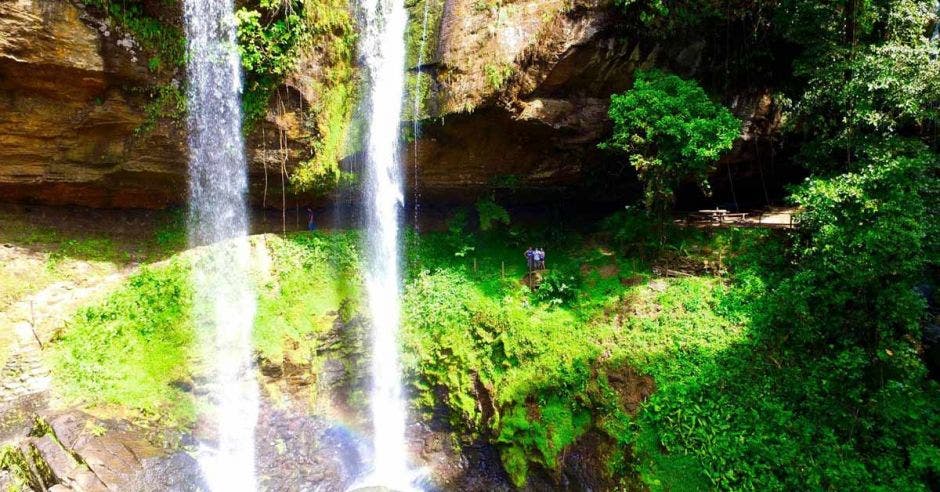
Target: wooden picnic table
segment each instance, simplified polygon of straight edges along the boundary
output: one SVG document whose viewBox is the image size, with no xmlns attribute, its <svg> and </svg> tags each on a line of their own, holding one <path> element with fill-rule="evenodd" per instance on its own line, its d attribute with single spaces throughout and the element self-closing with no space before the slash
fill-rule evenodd
<svg viewBox="0 0 940 492">
<path fill-rule="evenodd" d="M 721 224 L 726 219 L 732 219 L 743 220 L 747 217 L 747 213 L 740 212 L 732 213 L 725 209 L 707 209 L 699 210 L 693 214 L 698 218 L 709 219 Z"/>
</svg>

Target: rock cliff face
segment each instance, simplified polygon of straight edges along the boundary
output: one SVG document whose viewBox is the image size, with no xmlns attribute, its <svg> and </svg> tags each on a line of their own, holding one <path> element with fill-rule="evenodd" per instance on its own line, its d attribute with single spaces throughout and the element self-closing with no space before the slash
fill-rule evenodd
<svg viewBox="0 0 940 492">
<path fill-rule="evenodd" d="M 411 149 L 409 160 L 418 159 L 418 191 L 433 198 L 470 196 L 486 192 L 495 183 L 509 181 L 518 189 L 541 193 L 581 181 L 586 163 L 602 161 L 605 157 L 595 149 L 607 130 L 606 106 L 610 93 L 628 88 L 634 68 L 654 61 L 653 53 L 621 40 L 609 3 L 596 1 L 570 3 L 550 0 L 525 0 L 484 8 L 472 0 L 447 1 L 442 21 L 438 57 L 433 73 L 440 90 L 437 95 L 440 120 L 426 124 L 416 147 Z"/>
<path fill-rule="evenodd" d="M 148 107 L 160 82 L 147 67 L 147 57 L 130 34 L 108 20 L 99 18 L 81 5 L 67 0 L 15 0 L 0 3 L 0 201 L 88 205 L 98 207 L 132 207 L 155 208 L 182 203 L 186 196 L 187 152 L 184 122 L 164 120 L 149 122 Z M 261 124 L 249 139 L 255 182 L 262 183 L 265 165 L 278 168 L 283 155 L 294 161 L 301 152 L 291 137 L 298 137 L 297 107 L 311 102 L 299 100 L 309 93 L 309 76 L 291 76 L 278 100 L 287 107 Z M 283 152 L 279 142 L 281 131 L 288 139 Z M 178 86 L 182 73 L 165 82 Z M 256 186 L 260 200 L 264 186 Z"/>
<path fill-rule="evenodd" d="M 121 36 L 104 23 L 98 24 L 76 5 L 65 1 L 43 0 L 14 0 L 0 4 L 0 198 L 12 201 L 30 200 L 48 203 L 77 203 L 98 206 L 131 206 L 158 207 L 177 200 L 185 166 L 180 149 L 181 135 L 163 126 L 140 137 L 134 133 L 144 120 L 145 95 L 141 89 L 148 87 L 148 72 L 135 51 L 133 40 Z"/>
<path fill-rule="evenodd" d="M 587 186 L 583 177 L 610 158 L 595 148 L 608 130 L 606 107 L 610 93 L 629 88 L 635 68 L 656 64 L 685 67 L 694 72 L 701 45 L 667 50 L 624 33 L 614 8 L 604 0 L 522 0 L 490 3 L 480 0 L 438 0 L 440 24 L 432 29 L 431 55 L 421 68 L 430 79 L 431 90 L 425 95 L 427 111 L 416 145 L 407 145 L 408 182 L 424 200 L 471 201 L 501 181 L 538 198 L 548 191 Z M 13 0 L 0 3 L 0 201 L 157 208 L 183 202 L 186 195 L 185 124 L 161 119 L 141 132 L 157 83 L 138 44 L 130 35 L 71 0 Z M 311 152 L 301 112 L 315 104 L 319 61 L 314 57 L 300 61 L 273 102 L 267 117 L 248 138 L 252 196 L 256 202 L 279 206 L 281 165 L 288 171 Z M 761 132 L 775 127 L 775 109 L 759 94 L 741 98 L 735 111 L 751 120 L 764 122 Z M 749 161 L 748 145 L 741 145 L 729 161 Z M 755 132 L 745 132 L 745 141 Z"/>
<path fill-rule="evenodd" d="M 609 0 L 558 2 L 551 0 L 521 0 L 481 9 L 479 1 L 451 0 L 445 5 L 437 57 L 432 70 L 439 92 L 431 108 L 438 108 L 439 119 L 424 124 L 423 137 L 409 151 L 409 163 L 417 159 L 417 181 L 411 176 L 408 183 L 417 182 L 420 194 L 432 200 L 461 199 L 487 193 L 496 183 L 513 182 L 517 199 L 559 197 L 557 190 L 588 199 L 610 199 L 608 189 L 590 178 L 593 170 L 614 165 L 620 157 L 599 152 L 595 146 L 611 131 L 606 113 L 610 95 L 630 88 L 635 69 L 663 65 L 689 77 L 697 71 L 703 43 L 681 46 L 663 46 L 624 30 L 626 24 Z M 766 91 L 732 97 L 732 109 L 744 122 L 741 138 L 722 164 L 746 164 L 757 160 L 756 149 L 763 148 L 779 126 L 779 113 Z"/>
</svg>

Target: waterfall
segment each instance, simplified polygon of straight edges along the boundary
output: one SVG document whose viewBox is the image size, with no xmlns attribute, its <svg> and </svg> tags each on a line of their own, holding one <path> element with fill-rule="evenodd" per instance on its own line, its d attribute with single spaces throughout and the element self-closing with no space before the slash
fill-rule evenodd
<svg viewBox="0 0 940 492">
<path fill-rule="evenodd" d="M 366 105 L 368 125 L 363 186 L 363 196 L 365 215 L 365 273 L 369 312 L 371 319 L 371 381 L 370 403 L 374 429 L 373 446 L 373 469 L 365 484 L 403 490 L 411 489 L 407 463 L 405 437 L 405 403 L 403 399 L 398 344 L 401 305 L 399 227 L 403 205 L 402 172 L 399 153 L 400 129 L 404 81 L 405 55 L 404 35 L 407 16 L 402 0 L 362 0 L 362 28 L 360 48 L 366 71 L 368 87 Z"/>
<path fill-rule="evenodd" d="M 208 487 L 214 492 L 256 490 L 254 430 L 258 412 L 258 388 L 252 365 L 251 335 L 255 300 L 249 277 L 250 253 L 246 199 L 247 184 L 246 165 L 241 127 L 241 76 L 232 0 L 184 0 L 185 31 L 188 45 L 188 104 L 190 199 L 189 238 L 192 246 L 205 246 L 194 262 L 192 279 L 195 293 L 194 313 L 207 370 L 210 407 L 206 422 L 210 427 L 205 442 L 200 442 L 199 459 Z"/>
</svg>

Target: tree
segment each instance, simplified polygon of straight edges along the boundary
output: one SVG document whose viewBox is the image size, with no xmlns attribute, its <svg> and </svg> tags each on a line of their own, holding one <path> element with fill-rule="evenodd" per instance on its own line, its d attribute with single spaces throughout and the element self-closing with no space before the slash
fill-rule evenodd
<svg viewBox="0 0 940 492">
<path fill-rule="evenodd" d="M 940 64 L 936 59 L 936 42 L 929 39 L 927 28 L 935 21 L 933 0 L 783 0 L 776 14 L 785 36 L 801 49 L 794 66 L 795 83 L 791 87 L 793 109 L 786 117 L 791 135 L 803 144 L 797 157 L 811 173 L 804 184 L 794 187 L 792 198 L 802 209 L 791 250 L 794 269 L 773 288 L 761 333 L 779 355 L 779 364 L 792 370 L 791 383 L 779 383 L 795 414 L 806 416 L 814 425 L 816 443 L 831 435 L 842 450 L 838 456 L 817 459 L 821 479 L 835 488 L 925 489 L 940 476 L 940 432 L 937 425 L 938 385 L 928 380 L 916 348 L 926 304 L 914 288 L 923 278 L 932 243 L 932 190 L 936 190 L 938 153 L 929 129 L 937 127 L 940 92 Z"/>
<path fill-rule="evenodd" d="M 778 323 L 791 325 L 780 332 L 794 334 L 790 341 L 828 347 L 842 343 L 863 347 L 875 362 L 878 354 L 915 335 L 924 311 L 912 288 L 922 277 L 928 246 L 930 190 L 935 183 L 937 158 L 928 130 L 940 117 L 940 63 L 935 59 L 936 42 L 929 39 L 927 29 L 934 17 L 932 0 L 829 0 L 825 1 L 785 0 L 776 14 L 787 37 L 803 49 L 794 66 L 795 75 L 805 83 L 793 90 L 794 109 L 787 117 L 791 132 L 804 142 L 798 158 L 812 173 L 805 184 L 794 189 L 793 201 L 802 207 L 801 226 L 794 245 L 798 267 L 792 279 L 781 284 L 784 309 Z"/>
<path fill-rule="evenodd" d="M 646 206 L 663 214 L 673 202 L 675 187 L 684 179 L 695 179 L 707 194 L 707 175 L 723 152 L 729 150 L 740 129 L 740 122 L 723 106 L 711 100 L 698 83 L 656 70 L 638 70 L 633 88 L 623 93 L 612 95 L 608 114 L 614 124 L 614 133 L 610 140 L 601 144 L 601 148 L 621 150 L 630 154 L 630 162 L 638 172 L 645 186 L 644 199 Z"/>
</svg>

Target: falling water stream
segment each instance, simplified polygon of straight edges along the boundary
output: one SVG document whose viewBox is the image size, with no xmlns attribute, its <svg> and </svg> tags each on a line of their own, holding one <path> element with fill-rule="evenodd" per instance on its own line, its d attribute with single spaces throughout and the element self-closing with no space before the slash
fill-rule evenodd
<svg viewBox="0 0 940 492">
<path fill-rule="evenodd" d="M 240 100 L 242 87 L 232 0 L 185 0 L 184 15 L 188 49 L 188 102 L 190 199 L 189 238 L 192 246 L 209 246 L 201 249 L 193 268 L 194 310 L 207 371 L 210 408 L 205 420 L 209 428 L 203 435 L 211 436 L 200 443 L 199 460 L 207 486 L 214 492 L 248 491 L 257 489 L 254 434 L 258 411 L 258 388 L 252 365 L 251 335 L 255 300 L 249 277 L 250 251 L 246 200 L 247 182 Z"/>
<path fill-rule="evenodd" d="M 420 204 L 419 203 L 420 196 L 418 183 L 419 175 L 419 141 L 421 126 L 420 120 L 421 106 L 423 101 L 421 88 L 424 62 L 424 53 L 426 48 L 429 16 L 429 7 L 431 0 L 425 0 L 424 2 L 421 37 L 420 45 L 417 48 L 418 56 L 413 88 L 413 109 L 412 114 L 414 150 L 413 163 L 413 227 L 416 233 L 419 227 L 418 217 Z"/>
<path fill-rule="evenodd" d="M 360 41 L 360 49 L 366 70 L 368 87 L 366 103 L 368 126 L 363 187 L 366 237 L 365 258 L 365 272 L 368 303 L 372 326 L 371 388 L 370 401 L 373 424 L 373 464 L 371 473 L 361 484 L 367 486 L 380 486 L 397 490 L 412 489 L 406 454 L 405 431 L 405 403 L 403 399 L 398 347 L 398 335 L 400 320 L 400 280 L 399 227 L 403 206 L 402 174 L 399 143 L 404 80 L 405 50 L 404 38 L 407 16 L 402 0 L 361 0 L 363 25 Z"/>
</svg>

